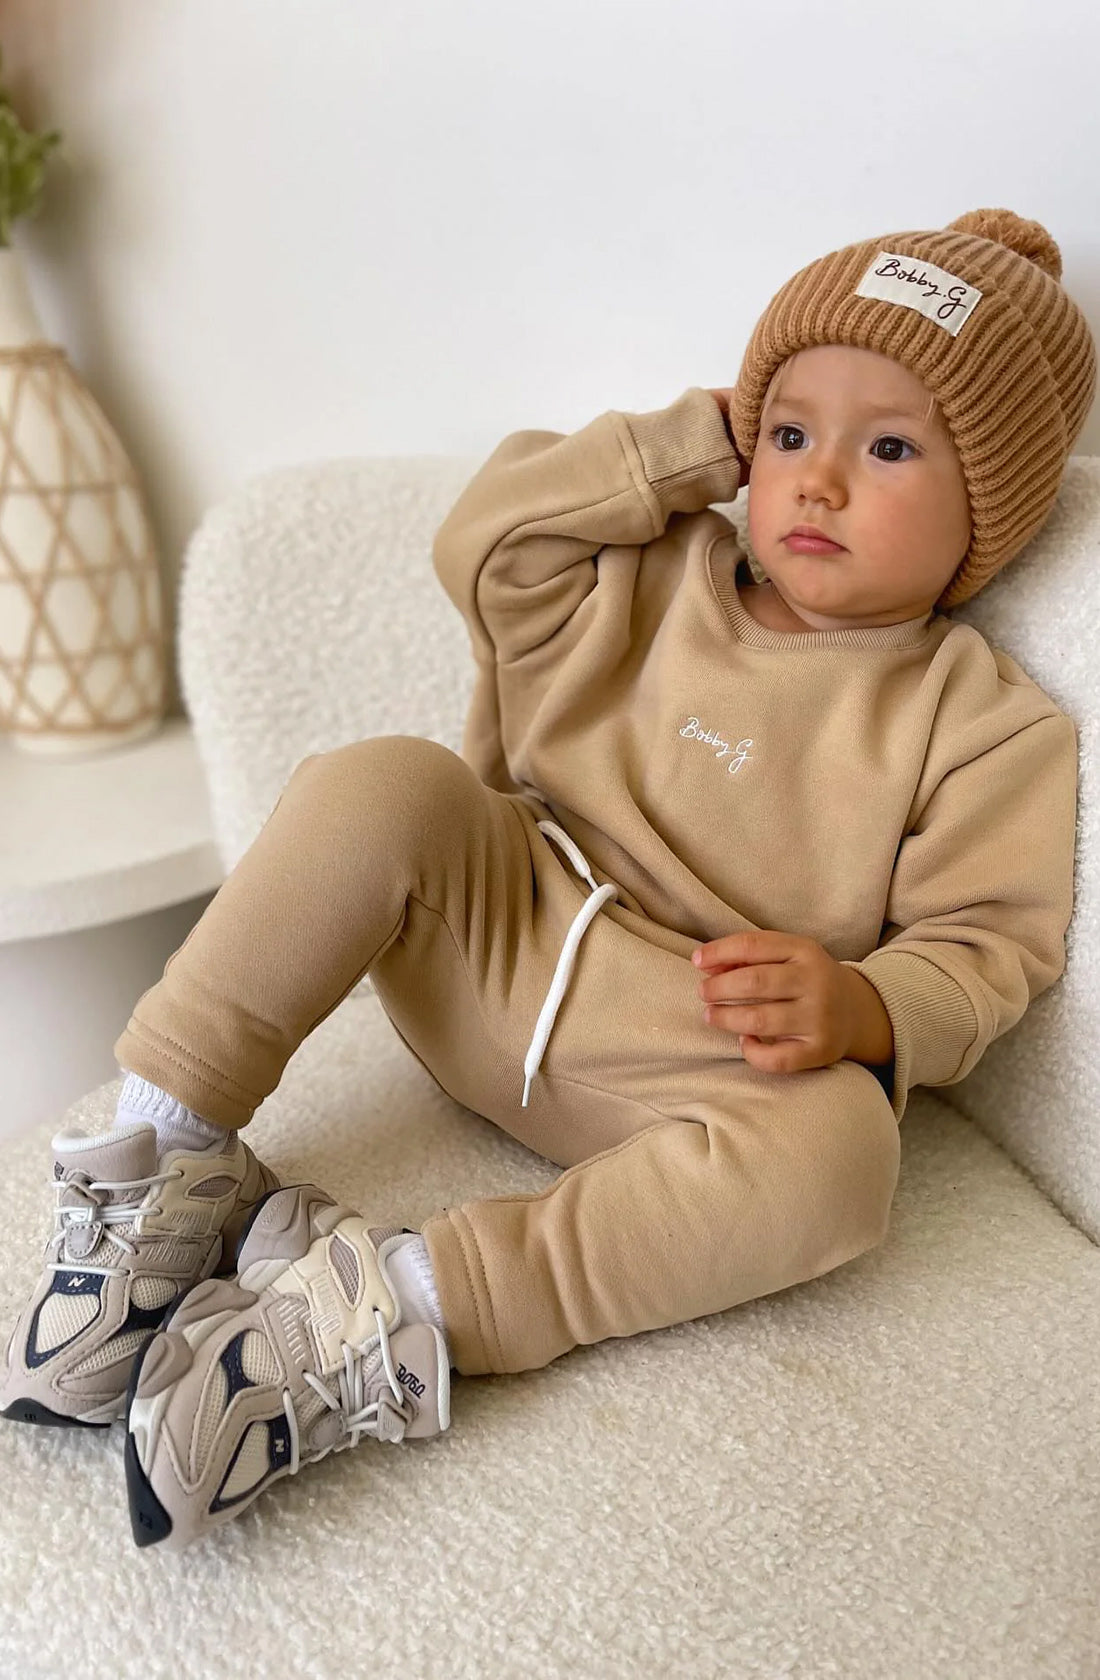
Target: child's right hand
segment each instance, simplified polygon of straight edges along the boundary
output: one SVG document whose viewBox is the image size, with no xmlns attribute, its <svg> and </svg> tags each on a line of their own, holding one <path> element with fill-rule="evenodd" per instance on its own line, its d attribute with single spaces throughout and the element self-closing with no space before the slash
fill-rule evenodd
<svg viewBox="0 0 1100 1680">
<path fill-rule="evenodd" d="M 717 403 L 724 419 L 727 433 L 736 453 L 740 469 L 740 477 L 739 488 L 743 488 L 749 481 L 750 466 L 740 454 L 731 430 L 729 419 L 729 400 L 732 394 L 733 388 L 706 388 Z"/>
</svg>

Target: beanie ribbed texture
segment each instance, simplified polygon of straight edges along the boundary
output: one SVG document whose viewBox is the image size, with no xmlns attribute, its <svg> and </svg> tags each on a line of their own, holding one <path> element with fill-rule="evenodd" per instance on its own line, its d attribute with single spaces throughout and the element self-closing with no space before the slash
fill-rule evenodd
<svg viewBox="0 0 1100 1680">
<path fill-rule="evenodd" d="M 969 496 L 972 528 L 970 548 L 935 607 L 943 611 L 970 598 L 1023 548 L 1045 521 L 1056 499 L 1067 458 L 1090 410 L 1098 382 L 1095 344 L 1084 314 L 1061 286 L 1062 254 L 1046 229 L 1005 209 L 978 209 L 959 218 L 944 229 L 889 234 L 844 247 L 804 267 L 777 293 L 753 330 L 729 404 L 730 423 L 738 450 L 751 463 L 768 388 L 780 365 L 800 350 L 830 343 L 868 349 L 890 357 L 913 372 L 936 399 L 958 452 Z"/>
</svg>

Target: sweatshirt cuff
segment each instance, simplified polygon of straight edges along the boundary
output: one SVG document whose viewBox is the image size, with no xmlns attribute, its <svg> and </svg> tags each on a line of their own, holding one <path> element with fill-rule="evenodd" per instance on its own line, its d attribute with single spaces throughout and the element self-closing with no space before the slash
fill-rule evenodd
<svg viewBox="0 0 1100 1680">
<path fill-rule="evenodd" d="M 617 413 L 628 447 L 632 445 L 642 473 L 658 499 L 662 514 L 699 511 L 714 502 L 733 502 L 740 486 L 740 465 L 717 401 L 702 387 L 691 387 L 665 409 L 638 414 Z"/>
<path fill-rule="evenodd" d="M 979 1032 L 979 1017 L 969 996 L 962 986 L 931 960 L 911 952 L 880 949 L 860 961 L 843 961 L 841 965 L 856 970 L 877 989 L 891 1021 L 895 1043 L 892 1106 L 899 1122 L 904 1114 L 909 1090 L 917 1085 L 934 1086 L 957 1082 L 974 1065 L 985 1045 L 975 1048 Z"/>
</svg>

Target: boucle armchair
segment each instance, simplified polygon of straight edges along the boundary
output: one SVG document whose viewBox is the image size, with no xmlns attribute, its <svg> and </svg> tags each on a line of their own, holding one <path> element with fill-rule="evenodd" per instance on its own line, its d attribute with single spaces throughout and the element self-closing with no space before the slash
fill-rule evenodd
<svg viewBox="0 0 1100 1680">
<path fill-rule="evenodd" d="M 132 1547 L 124 1486 L 122 1426 L 96 1434 L 0 1424 L 5 1513 L 0 1544 L 0 1672 L 58 1677 L 95 1652 L 118 1680 L 153 1675 L 536 1677 L 728 1676 L 739 1680 L 1095 1680 L 1100 1673 L 1100 941 L 1100 798 L 1094 772 L 1100 691 L 1093 654 L 1100 611 L 1100 459 L 1072 457 L 1050 522 L 1014 563 L 957 614 L 1013 656 L 1077 723 L 1081 761 L 1077 892 L 1065 974 L 959 1085 L 913 1092 L 902 1125 L 902 1165 L 887 1239 L 875 1250 L 814 1281 L 672 1329 L 575 1350 L 537 1373 L 453 1380 L 451 1431 L 425 1442 L 362 1443 L 276 1484 L 239 1521 L 180 1555 Z M 431 537 L 479 460 L 422 457 L 336 460 L 268 471 L 209 512 L 188 548 L 180 598 L 180 667 L 227 873 L 252 841 L 300 758 L 370 734 L 420 734 L 458 750 L 474 670 L 464 627 L 431 570 Z M 544 1188 L 559 1170 L 444 1094 L 395 1033 L 365 979 L 302 1045 L 244 1135 L 285 1181 L 313 1179 L 378 1222 L 417 1226 L 444 1204 Z M 48 1225 L 48 1138 L 60 1125 L 93 1131 L 111 1122 L 120 1079 L 6 1150 L 9 1231 L 0 1300 L 4 1331 L 35 1278 Z M 724 510 L 745 535 L 745 493 Z"/>
</svg>

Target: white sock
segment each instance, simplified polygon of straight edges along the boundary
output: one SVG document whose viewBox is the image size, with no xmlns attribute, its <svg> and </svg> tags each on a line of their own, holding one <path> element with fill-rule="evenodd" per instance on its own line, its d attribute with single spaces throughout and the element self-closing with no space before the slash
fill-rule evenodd
<svg viewBox="0 0 1100 1680">
<path fill-rule="evenodd" d="M 120 1093 L 114 1124 L 125 1124 L 137 1120 L 151 1121 L 156 1128 L 158 1140 L 158 1154 L 163 1155 L 167 1150 L 180 1148 L 197 1151 L 209 1150 L 214 1140 L 220 1140 L 225 1148 L 229 1146 L 230 1130 L 200 1117 L 162 1089 L 131 1072 L 121 1068 L 127 1074 Z"/>
<path fill-rule="evenodd" d="M 446 1337 L 446 1331 L 435 1281 L 426 1243 L 418 1233 L 407 1234 L 389 1253 L 386 1262 L 401 1306 L 403 1319 L 432 1323 Z"/>
</svg>

